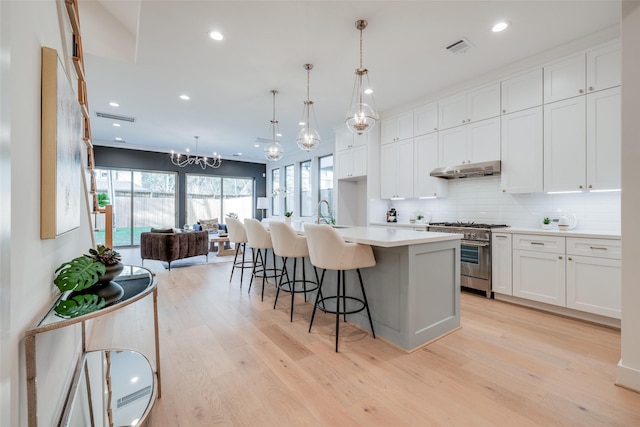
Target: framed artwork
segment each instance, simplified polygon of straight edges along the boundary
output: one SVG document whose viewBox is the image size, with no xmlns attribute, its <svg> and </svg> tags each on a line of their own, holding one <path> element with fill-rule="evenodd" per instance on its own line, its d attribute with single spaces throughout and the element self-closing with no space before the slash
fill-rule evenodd
<svg viewBox="0 0 640 427">
<path fill-rule="evenodd" d="M 81 147 L 82 141 L 82 116 L 77 97 L 55 49 L 42 47 L 41 161 L 41 239 L 55 238 L 80 227 L 82 189 Z"/>
</svg>

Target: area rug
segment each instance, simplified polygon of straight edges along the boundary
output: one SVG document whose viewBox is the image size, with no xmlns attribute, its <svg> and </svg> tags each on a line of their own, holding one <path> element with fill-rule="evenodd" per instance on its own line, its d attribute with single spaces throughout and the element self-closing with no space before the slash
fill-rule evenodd
<svg viewBox="0 0 640 427">
<path fill-rule="evenodd" d="M 208 259 L 204 256 L 199 256 L 182 259 L 171 262 L 171 269 L 199 265 L 219 263 L 228 262 L 233 262 L 234 257 L 233 255 L 227 256 L 218 257 L 215 253 L 211 253 L 208 258 Z M 169 266 L 167 262 L 162 261 L 161 263 L 164 268 L 168 270 Z"/>
</svg>

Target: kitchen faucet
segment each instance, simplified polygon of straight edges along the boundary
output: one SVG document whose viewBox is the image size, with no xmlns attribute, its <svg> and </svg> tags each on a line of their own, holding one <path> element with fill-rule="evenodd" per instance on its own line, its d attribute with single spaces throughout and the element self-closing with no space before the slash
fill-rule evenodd
<svg viewBox="0 0 640 427">
<path fill-rule="evenodd" d="M 321 224 L 321 207 L 324 202 L 327 206 L 328 213 L 330 216 L 331 212 L 330 209 L 330 205 L 328 201 L 323 199 L 324 200 L 320 200 L 317 207 L 317 219 L 316 223 L 319 224 Z M 325 223 L 329 223 L 325 220 L 323 219 Z"/>
</svg>

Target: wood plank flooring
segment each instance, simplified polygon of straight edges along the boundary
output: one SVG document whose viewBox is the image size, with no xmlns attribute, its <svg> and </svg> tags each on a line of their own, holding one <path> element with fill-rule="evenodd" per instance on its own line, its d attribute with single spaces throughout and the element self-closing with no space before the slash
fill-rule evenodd
<svg viewBox="0 0 640 427">
<path fill-rule="evenodd" d="M 162 396 L 154 406 L 147 426 L 493 426 L 640 426 L 640 395 L 614 385 L 620 346 L 620 331 L 464 293 L 461 299 L 462 329 L 410 354 L 349 324 L 340 330 L 340 353 L 334 353 L 334 317 L 318 312 L 312 333 L 307 332 L 312 305 L 297 298 L 293 323 L 289 322 L 289 297 L 283 293 L 274 311 L 275 286 L 267 285 L 264 302 L 260 301 L 260 282 L 255 282 L 249 295 L 247 275 L 241 289 L 239 271 L 229 284 L 231 262 L 211 262 L 166 271 L 159 262 L 145 260 L 145 266 L 157 273 L 162 375 Z M 95 326 L 101 340 L 129 348 L 143 347 L 152 357 L 151 299 L 125 308 L 115 319 L 116 327 L 99 320 Z M 126 262 L 141 265 L 136 250 L 122 251 Z"/>
</svg>

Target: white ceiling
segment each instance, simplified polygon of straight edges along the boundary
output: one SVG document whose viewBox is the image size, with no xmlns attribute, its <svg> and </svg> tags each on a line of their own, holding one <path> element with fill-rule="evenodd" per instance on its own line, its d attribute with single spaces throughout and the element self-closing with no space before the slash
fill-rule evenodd
<svg viewBox="0 0 640 427">
<path fill-rule="evenodd" d="M 271 139 L 272 89 L 279 90 L 275 106 L 285 152 L 296 150 L 295 139 L 306 93 L 306 74 L 302 64 L 312 63 L 311 92 L 322 140 L 333 141 L 333 128 L 344 126 L 344 117 L 350 101 L 355 69 L 359 64 L 359 33 L 354 24 L 357 19 L 365 19 L 370 23 L 363 33 L 363 65 L 368 68 L 375 95 L 376 108 L 382 115 L 440 94 L 466 81 L 501 70 L 514 63 L 526 64 L 526 59 L 594 33 L 615 30 L 620 20 L 620 1 L 341 1 L 172 1 L 80 0 L 80 13 L 93 138 L 94 144 L 162 151 L 195 149 L 194 135 L 199 135 L 200 154 L 218 151 L 224 158 L 264 163 L 262 148 L 255 148 L 256 138 Z M 443 48 L 464 36 L 476 47 L 463 54 L 453 55 Z M 114 121 L 94 116 L 98 112 L 135 117 L 135 123 L 121 122 L 119 129 L 111 125 Z M 491 33 L 491 26 L 500 19 L 508 19 L 512 25 L 503 33 Z M 225 35 L 223 42 L 214 42 L 207 35 L 214 28 Z M 183 102 L 178 96 L 184 93 L 192 98 Z M 121 107 L 109 107 L 108 102 L 117 101 Z M 122 137 L 126 142 L 114 143 L 115 137 Z"/>
</svg>

